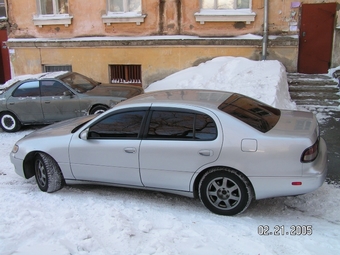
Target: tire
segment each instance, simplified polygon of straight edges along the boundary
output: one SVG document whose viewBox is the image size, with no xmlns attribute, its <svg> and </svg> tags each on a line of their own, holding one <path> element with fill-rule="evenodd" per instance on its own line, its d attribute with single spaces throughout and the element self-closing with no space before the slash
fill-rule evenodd
<svg viewBox="0 0 340 255">
<path fill-rule="evenodd" d="M 247 209 L 253 198 L 253 194 L 251 186 L 248 180 L 243 176 L 236 171 L 230 169 L 220 168 L 214 168 L 207 172 L 202 178 L 199 185 L 199 196 L 201 201 L 205 206 L 208 209 L 212 212 L 221 215 L 232 216 L 241 213 Z"/>
<path fill-rule="evenodd" d="M 35 159 L 34 167 L 35 171 L 35 176 L 37 184 L 41 191 L 51 193 L 61 189 L 64 185 L 64 179 L 60 169 L 58 165 L 53 158 L 48 155 L 44 153 L 38 153 Z"/>
<path fill-rule="evenodd" d="M 7 112 L 5 113 L 0 114 L 0 125 L 2 129 L 6 132 L 15 132 L 21 129 L 21 124 L 17 117 L 13 114 L 9 112 Z"/>
<path fill-rule="evenodd" d="M 100 105 L 93 107 L 90 111 L 91 116 L 93 114 L 100 114 L 108 110 L 108 107 L 107 107 L 103 105 Z"/>
</svg>

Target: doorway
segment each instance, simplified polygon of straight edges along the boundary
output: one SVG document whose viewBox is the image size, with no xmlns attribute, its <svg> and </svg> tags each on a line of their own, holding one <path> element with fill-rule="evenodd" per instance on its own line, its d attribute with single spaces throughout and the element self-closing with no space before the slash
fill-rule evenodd
<svg viewBox="0 0 340 255">
<path fill-rule="evenodd" d="M 0 45 L 1 49 L 0 54 L 0 84 L 2 84 L 11 79 L 10 65 L 8 48 L 7 48 L 6 44 L 7 38 L 7 30 L 3 29 L 5 30 L 0 30 Z"/>
<path fill-rule="evenodd" d="M 336 3 L 323 3 L 319 4 L 303 4 L 301 11 L 301 20 L 299 40 L 298 70 L 299 73 L 314 74 L 328 73 L 328 69 L 330 68 L 332 51 L 334 30 L 334 22 L 336 11 Z"/>
</svg>

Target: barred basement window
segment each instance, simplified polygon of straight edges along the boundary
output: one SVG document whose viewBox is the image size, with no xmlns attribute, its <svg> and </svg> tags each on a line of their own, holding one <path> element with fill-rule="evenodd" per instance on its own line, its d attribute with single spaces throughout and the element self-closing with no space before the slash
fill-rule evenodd
<svg viewBox="0 0 340 255">
<path fill-rule="evenodd" d="M 111 83 L 122 83 L 136 85 L 142 85 L 141 72 L 141 65 L 110 65 L 110 77 Z"/>
<path fill-rule="evenodd" d="M 70 65 L 62 65 L 58 66 L 48 65 L 44 65 L 43 67 L 43 71 L 46 72 L 50 72 L 67 71 L 72 71 L 72 66 Z"/>
</svg>

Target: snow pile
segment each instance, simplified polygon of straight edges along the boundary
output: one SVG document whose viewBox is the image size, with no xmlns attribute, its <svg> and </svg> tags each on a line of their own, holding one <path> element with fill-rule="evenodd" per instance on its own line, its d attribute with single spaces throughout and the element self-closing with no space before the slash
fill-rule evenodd
<svg viewBox="0 0 340 255">
<path fill-rule="evenodd" d="M 218 57 L 201 64 L 196 67 L 191 67 L 169 76 L 164 79 L 151 84 L 144 90 L 147 92 L 158 90 L 172 89 L 176 88 L 189 89 L 193 88 L 202 89 L 210 89 L 234 92 L 246 95 L 273 106 L 282 109 L 296 109 L 296 104 L 290 98 L 285 67 L 280 62 L 275 60 L 261 61 L 255 61 L 240 57 Z"/>
</svg>

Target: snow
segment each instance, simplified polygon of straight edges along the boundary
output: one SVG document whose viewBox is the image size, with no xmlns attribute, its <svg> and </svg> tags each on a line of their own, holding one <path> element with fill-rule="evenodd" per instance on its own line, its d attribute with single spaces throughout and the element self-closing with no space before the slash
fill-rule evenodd
<svg viewBox="0 0 340 255">
<path fill-rule="evenodd" d="M 338 254 L 340 247 L 340 205 L 339 186 L 325 183 L 317 190 L 311 193 L 294 197 L 283 197 L 254 201 L 244 213 L 231 217 L 215 215 L 206 209 L 198 200 L 169 194 L 121 188 L 90 185 L 67 186 L 55 193 L 50 194 L 39 191 L 33 177 L 27 181 L 16 174 L 9 159 L 9 154 L 15 142 L 22 137 L 31 132 L 38 127 L 30 127 L 16 133 L 7 133 L 0 131 L 1 142 L 0 151 L 1 158 L 0 177 L 0 255 L 46 255 L 93 254 L 97 255 L 130 254 L 159 254 L 163 255 L 188 254 L 255 254 Z M 287 88 L 285 71 L 278 61 L 252 61 L 241 58 L 217 58 L 193 68 L 190 68 L 151 85 L 147 90 L 156 90 L 166 85 L 173 88 L 181 86 L 185 88 L 194 87 L 234 91 L 251 96 L 281 108 L 296 108 L 295 104 L 290 100 Z M 279 231 L 280 235 L 261 236 L 258 231 L 268 226 L 272 233 L 276 228 L 284 231 Z M 307 225 L 312 230 L 311 234 L 290 235 L 294 228 L 307 230 Z M 279 96 L 282 92 L 286 97 Z"/>
<path fill-rule="evenodd" d="M 240 57 L 218 57 L 194 67 L 188 68 L 169 76 L 164 79 L 151 84 L 145 90 L 146 92 L 164 89 L 180 88 L 183 89 L 197 88 L 202 89 L 227 90 L 227 91 L 241 93 L 278 108 L 283 109 L 296 109 L 296 105 L 290 98 L 285 68 L 282 63 L 276 60 L 259 61 L 255 61 Z"/>
</svg>

